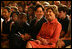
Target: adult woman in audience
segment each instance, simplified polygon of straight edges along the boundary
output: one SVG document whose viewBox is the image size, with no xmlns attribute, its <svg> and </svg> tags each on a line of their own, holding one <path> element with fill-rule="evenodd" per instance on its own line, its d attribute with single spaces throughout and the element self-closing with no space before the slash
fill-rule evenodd
<svg viewBox="0 0 72 49">
<path fill-rule="evenodd" d="M 45 24 L 44 22 L 39 33 L 37 36 L 37 40 L 31 41 L 30 40 L 27 44 L 27 48 L 55 48 L 56 46 L 56 44 L 59 38 L 62 27 L 60 23 L 58 22 L 56 17 L 55 17 L 57 13 L 56 10 L 58 10 L 54 7 L 56 6 L 50 6 L 52 7 L 48 7 L 46 11 L 46 16 L 47 22 Z"/>
</svg>

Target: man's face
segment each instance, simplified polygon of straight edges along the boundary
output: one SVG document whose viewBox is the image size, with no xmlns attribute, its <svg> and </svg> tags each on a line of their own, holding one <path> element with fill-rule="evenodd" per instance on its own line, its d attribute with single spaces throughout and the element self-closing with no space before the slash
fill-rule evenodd
<svg viewBox="0 0 72 49">
<path fill-rule="evenodd" d="M 65 12 L 61 11 L 59 13 L 59 18 L 63 18 L 65 14 Z"/>
<path fill-rule="evenodd" d="M 44 12 L 40 6 L 37 10 L 36 12 L 35 10 L 35 14 L 38 20 L 39 19 L 44 15 Z"/>
<path fill-rule="evenodd" d="M 10 15 L 9 14 L 9 13 L 7 9 L 4 9 L 2 15 L 3 13 L 3 17 L 5 18 Z"/>
</svg>

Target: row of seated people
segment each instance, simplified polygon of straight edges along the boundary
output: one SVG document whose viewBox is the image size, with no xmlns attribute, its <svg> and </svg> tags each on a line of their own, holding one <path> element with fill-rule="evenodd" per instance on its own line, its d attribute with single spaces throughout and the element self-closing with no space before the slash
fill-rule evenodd
<svg viewBox="0 0 72 49">
<path fill-rule="evenodd" d="M 4 20 L 1 24 L 1 34 L 2 42 L 8 40 L 9 40 L 9 48 L 58 48 L 56 47 L 62 48 L 64 46 L 68 46 L 68 44 L 71 45 L 71 38 L 70 34 L 71 36 L 71 32 L 67 32 L 67 30 L 71 31 L 70 30 L 70 26 L 69 28 L 68 30 L 69 22 L 67 15 L 66 17 L 67 12 L 66 14 L 67 11 L 65 10 L 67 10 L 65 6 L 63 6 L 58 8 L 57 9 L 55 5 L 49 5 L 46 10 L 44 14 L 44 9 L 41 5 L 37 5 L 34 10 L 35 14 L 34 12 L 35 16 L 34 19 L 30 22 L 32 23 L 28 23 L 27 18 L 28 20 L 27 15 L 26 13 L 20 13 L 15 11 L 14 13 L 13 11 L 10 15 L 10 11 L 9 7 L 5 7 L 3 10 L 2 17 L 3 15 Z M 69 36 L 69 39 L 66 38 Z M 59 10 L 59 15 L 58 13 Z M 61 42 L 63 43 L 60 43 Z"/>
</svg>

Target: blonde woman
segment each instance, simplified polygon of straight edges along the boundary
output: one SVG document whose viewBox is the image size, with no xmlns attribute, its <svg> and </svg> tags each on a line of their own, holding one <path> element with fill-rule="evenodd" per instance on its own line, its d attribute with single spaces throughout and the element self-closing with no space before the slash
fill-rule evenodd
<svg viewBox="0 0 72 49">
<path fill-rule="evenodd" d="M 56 10 L 57 10 L 55 6 L 53 5 L 51 6 L 49 6 L 46 11 L 46 16 L 45 16 L 47 20 L 47 22 L 43 23 L 43 24 L 39 33 L 37 36 L 37 40 L 31 41 L 28 42 L 26 48 L 56 48 L 56 44 L 59 38 L 62 27 L 60 23 L 58 22 L 56 17 L 57 13 Z"/>
</svg>

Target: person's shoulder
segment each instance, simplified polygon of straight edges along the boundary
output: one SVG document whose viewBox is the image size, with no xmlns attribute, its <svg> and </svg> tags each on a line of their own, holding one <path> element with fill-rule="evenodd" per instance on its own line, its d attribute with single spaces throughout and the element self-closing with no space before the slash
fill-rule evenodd
<svg viewBox="0 0 72 49">
<path fill-rule="evenodd" d="M 56 24 L 58 25 L 55 26 L 62 26 L 60 22 L 58 20 Z"/>
<path fill-rule="evenodd" d="M 46 18 L 44 17 L 43 16 L 42 20 L 46 21 Z"/>
<path fill-rule="evenodd" d="M 64 21 L 69 22 L 69 20 L 67 16 L 64 20 Z"/>
<path fill-rule="evenodd" d="M 44 22 L 43 25 L 49 24 L 48 23 L 48 22 Z"/>
<path fill-rule="evenodd" d="M 56 25 L 54 26 L 59 26 L 60 25 L 61 27 L 61 24 L 58 20 L 57 18 L 54 24 Z"/>
<path fill-rule="evenodd" d="M 39 21 L 42 23 L 48 22 L 47 21 L 45 17 L 44 17 Z"/>
</svg>

